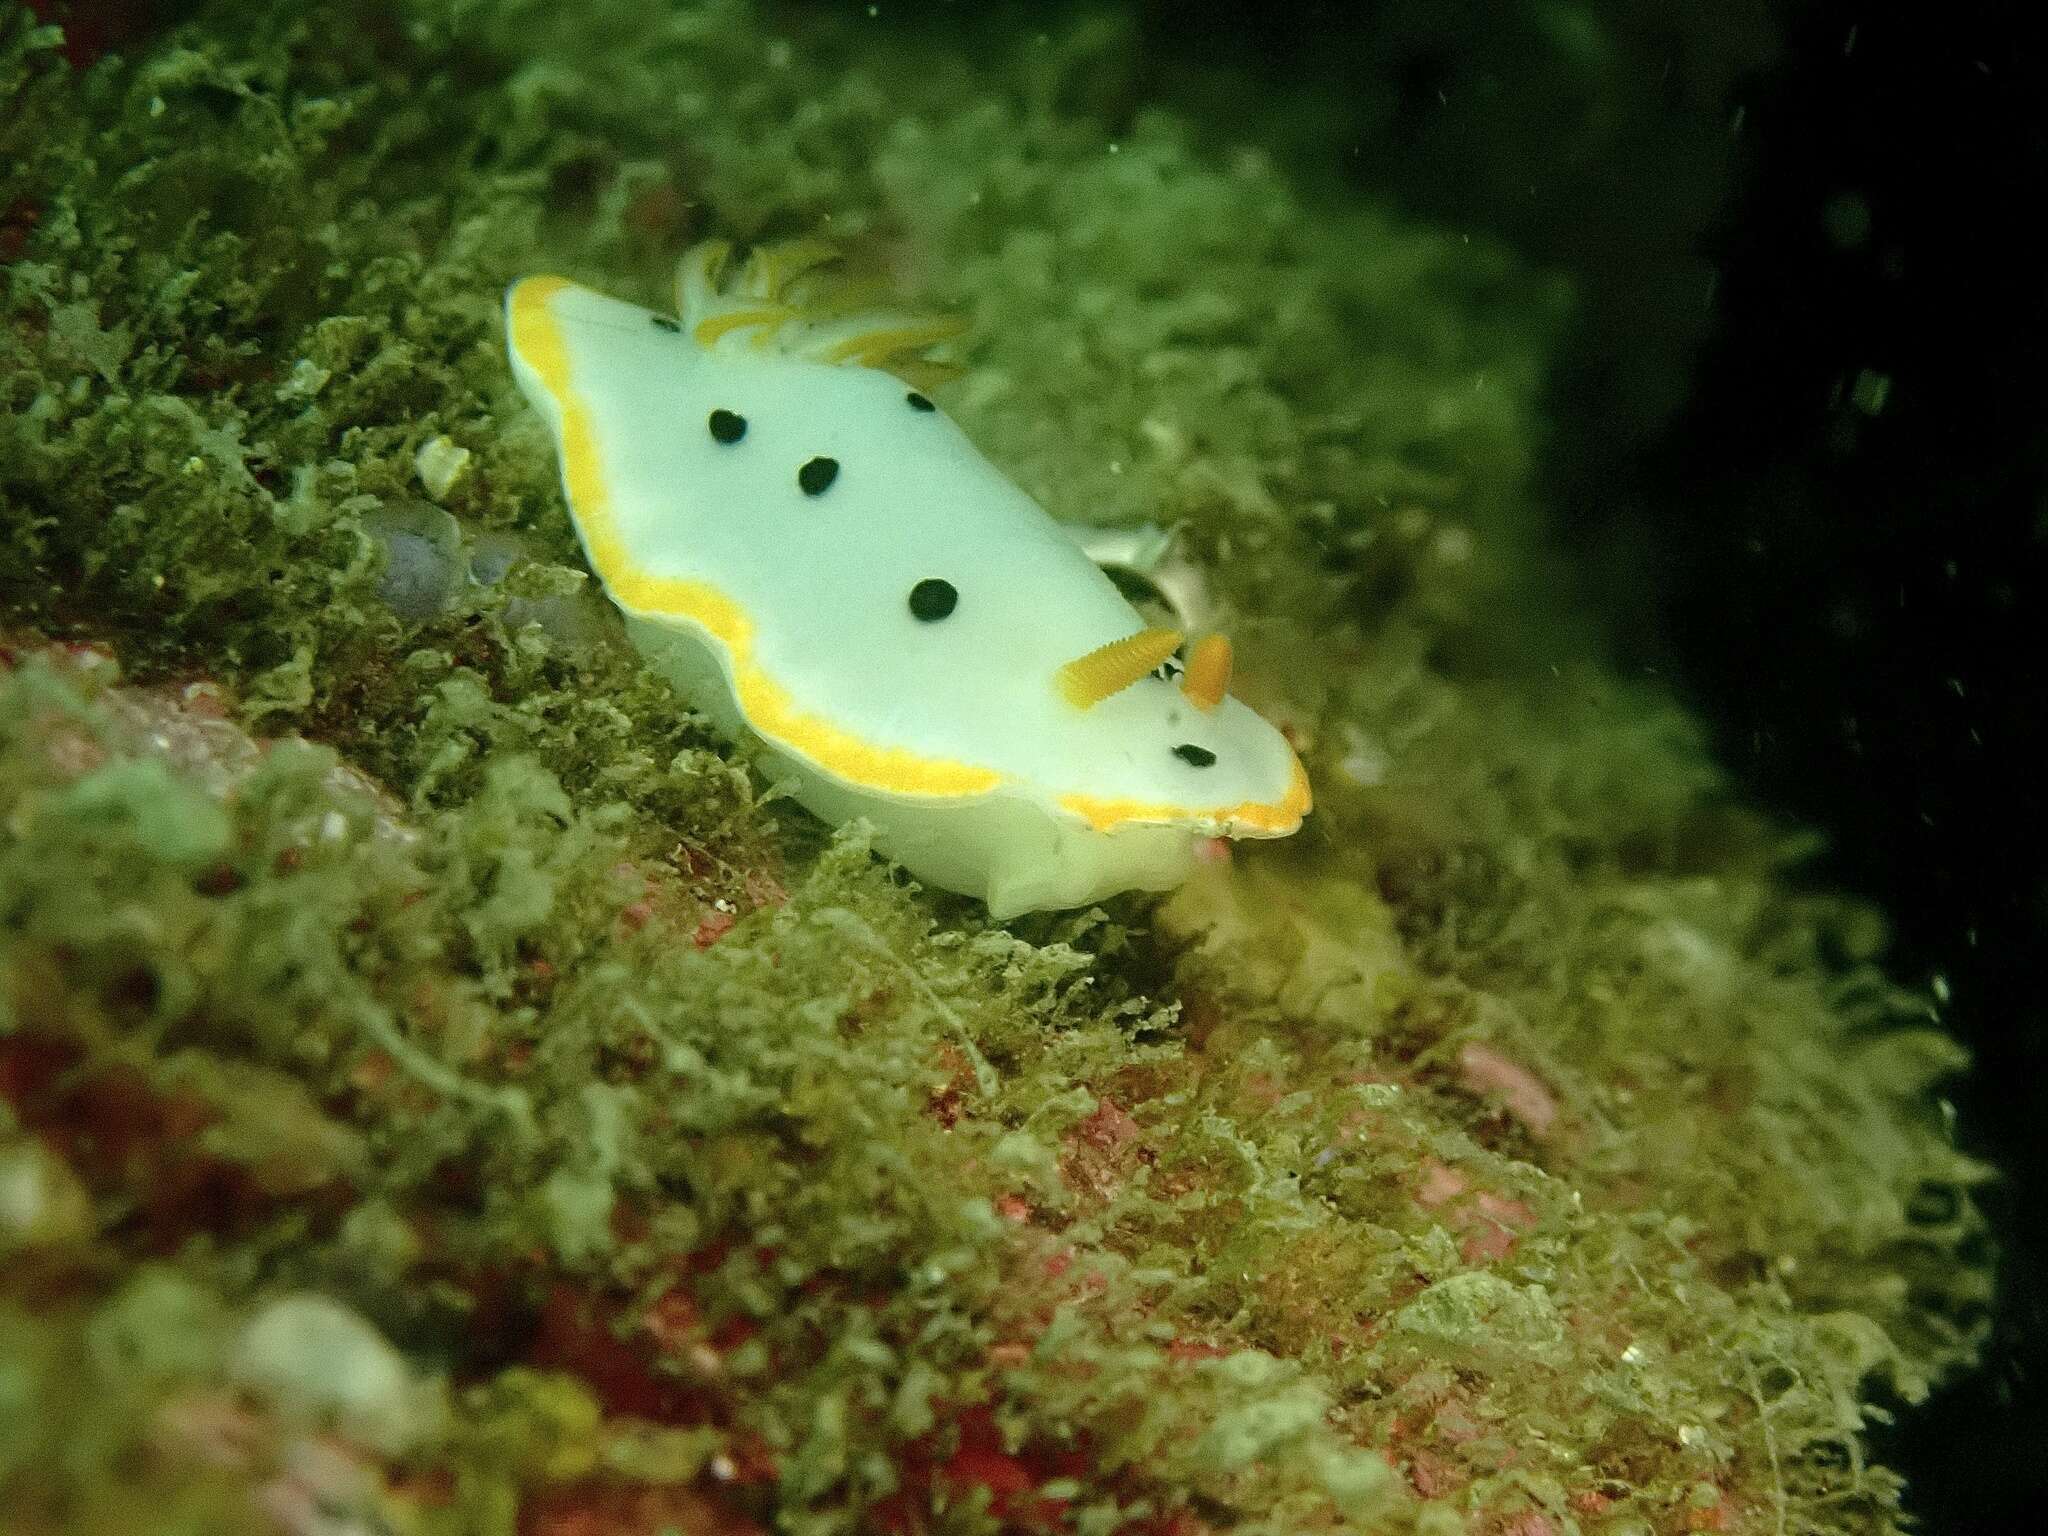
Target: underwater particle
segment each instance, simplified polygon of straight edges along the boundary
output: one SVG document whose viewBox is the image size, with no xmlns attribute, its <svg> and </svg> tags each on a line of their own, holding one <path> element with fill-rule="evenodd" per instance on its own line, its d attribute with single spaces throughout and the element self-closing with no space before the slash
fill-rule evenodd
<svg viewBox="0 0 2048 1536">
<path fill-rule="evenodd" d="M 415 456 L 415 469 L 422 485 L 436 502 L 442 501 L 464 473 L 473 457 L 470 450 L 455 443 L 445 435 L 437 435 L 422 444 Z"/>
<path fill-rule="evenodd" d="M 586 553 L 638 645 L 731 736 L 749 731 L 796 783 L 796 798 L 829 821 L 871 820 L 875 847 L 933 885 L 984 899 L 995 916 L 1084 904 L 1119 890 L 1179 884 L 1205 838 L 1287 836 L 1311 805 L 1306 775 L 1283 733 L 1235 698 L 1222 697 L 1228 649 L 1218 639 L 1191 693 L 1189 678 L 1151 675 L 1181 638 L 1146 622 L 1072 538 L 982 457 L 941 412 L 904 408 L 904 383 L 886 370 L 957 332 L 954 324 L 807 305 L 806 277 L 832 254 L 813 242 L 762 248 L 728 281 L 726 246 L 716 242 L 685 255 L 676 282 L 686 346 L 649 324 L 649 312 L 548 276 L 519 281 L 506 295 L 508 347 L 517 381 L 554 430 L 569 508 Z M 786 458 L 726 453 L 715 423 L 706 437 L 673 430 L 678 411 L 711 424 L 733 398 L 775 403 L 758 421 L 795 441 L 859 441 L 861 473 L 849 483 L 835 457 L 813 454 L 798 471 L 799 489 L 847 513 L 803 539 L 771 535 Z M 1176 742 L 1188 705 L 1207 712 L 1213 747 Z M 1209 757 L 1197 782 L 1171 757 L 1177 743 Z M 948 577 L 929 576 L 935 553 Z"/>
<path fill-rule="evenodd" d="M 1877 370 L 1865 369 L 1858 373 L 1851 390 L 1851 400 L 1865 415 L 1874 416 L 1881 414 L 1887 402 L 1891 386 L 1891 377 L 1887 374 Z"/>
<path fill-rule="evenodd" d="M 441 1403 L 437 1384 L 416 1378 L 408 1362 L 370 1323 L 336 1300 L 316 1293 L 298 1293 L 272 1299 L 244 1325 L 229 1354 L 229 1374 L 237 1385 L 268 1400 L 279 1413 L 333 1425 L 350 1438 L 385 1454 L 400 1454 L 422 1440 L 439 1423 Z"/>
<path fill-rule="evenodd" d="M 725 445 L 735 444 L 743 438 L 747 429 L 746 418 L 724 407 L 712 410 L 707 420 L 708 431 L 714 440 Z"/>
<path fill-rule="evenodd" d="M 1840 250 L 1856 250 L 1868 243 L 1872 226 L 1872 215 L 1868 202 L 1859 194 L 1845 190 L 1828 199 L 1822 208 L 1821 219 L 1829 240 Z"/>
</svg>

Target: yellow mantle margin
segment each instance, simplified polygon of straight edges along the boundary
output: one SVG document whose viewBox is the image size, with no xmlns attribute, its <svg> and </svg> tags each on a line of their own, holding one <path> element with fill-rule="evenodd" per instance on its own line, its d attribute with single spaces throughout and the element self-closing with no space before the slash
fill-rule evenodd
<svg viewBox="0 0 2048 1536">
<path fill-rule="evenodd" d="M 690 622 L 721 645 L 739 708 L 748 725 L 764 739 L 844 783 L 900 797 L 955 799 L 985 795 L 1013 781 L 998 770 L 871 743 L 795 703 L 787 690 L 752 659 L 753 622 L 735 601 L 706 582 L 651 574 L 633 561 L 615 527 L 588 409 L 573 386 L 567 341 L 549 305 L 553 296 L 573 285 L 565 278 L 541 275 L 514 283 L 506 301 L 511 344 L 521 360 L 539 376 L 556 405 L 565 492 L 593 566 L 613 600 L 636 617 Z M 1297 759 L 1288 792 L 1279 803 L 1249 802 L 1211 809 L 1074 794 L 1059 796 L 1057 805 L 1104 833 L 1126 823 L 1206 822 L 1262 836 L 1292 832 L 1310 806 L 1307 777 Z"/>
</svg>

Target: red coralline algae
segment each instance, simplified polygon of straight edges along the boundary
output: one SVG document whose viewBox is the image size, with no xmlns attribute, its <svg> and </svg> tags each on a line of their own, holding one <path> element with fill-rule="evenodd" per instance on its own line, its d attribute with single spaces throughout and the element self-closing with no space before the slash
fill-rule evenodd
<svg viewBox="0 0 2048 1536">
<path fill-rule="evenodd" d="M 1422 1498 L 1436 1499 L 1448 1496 L 1468 1481 L 1468 1475 L 1449 1460 L 1428 1450 L 1417 1450 L 1410 1459 L 1406 1471 L 1411 1485 Z"/>
<path fill-rule="evenodd" d="M 1535 1225 L 1537 1215 L 1526 1203 L 1480 1191 L 1475 1198 L 1468 1231 L 1461 1242 L 1461 1255 L 1468 1264 L 1493 1263 L 1508 1257 L 1514 1249 L 1517 1235 Z"/>
<path fill-rule="evenodd" d="M 1096 1147 L 1111 1150 L 1122 1146 L 1138 1134 L 1138 1123 L 1111 1099 L 1104 1097 L 1099 1100 L 1095 1111 L 1077 1125 L 1076 1134 L 1083 1140 Z"/>
<path fill-rule="evenodd" d="M 522 1362 L 532 1367 L 565 1371 L 586 1384 L 608 1412 L 674 1424 L 702 1424 L 713 1418 L 713 1403 L 697 1385 L 657 1368 L 657 1353 L 621 1336 L 618 1325 L 623 1309 L 613 1301 L 580 1290 L 565 1281 L 550 1285 L 539 1315 L 537 1329 Z"/>
<path fill-rule="evenodd" d="M 1448 1227 L 1461 1234 L 1460 1254 L 1467 1264 L 1485 1264 L 1500 1261 L 1512 1252 L 1518 1235 L 1535 1226 L 1538 1215 L 1526 1202 L 1472 1186 L 1470 1178 L 1433 1158 L 1424 1158 L 1416 1185 L 1415 1201 L 1426 1209 L 1441 1211 Z"/>
<path fill-rule="evenodd" d="M 1535 1073 L 1493 1048 L 1478 1042 L 1469 1042 L 1462 1047 L 1458 1058 L 1461 1082 L 1473 1094 L 1495 1100 L 1537 1140 L 1547 1140 L 1556 1124 L 1560 1108 L 1553 1093 Z"/>
<path fill-rule="evenodd" d="M 634 1487 L 596 1480 L 579 1486 L 541 1491 L 521 1504 L 516 1536 L 760 1536 L 764 1528 L 718 1499 L 686 1486 Z"/>
<path fill-rule="evenodd" d="M 936 1495 L 952 1506 L 985 1496 L 989 1510 L 1009 1532 L 1048 1533 L 1062 1529 L 1067 1500 L 1041 1496 L 1036 1491 L 1057 1479 L 1084 1477 L 1092 1470 L 1084 1452 L 1035 1449 L 1007 1450 L 991 1409 L 982 1404 L 951 1412 L 942 1427 L 905 1446 L 898 1456 L 899 1489 L 869 1511 L 875 1528 L 898 1536 L 919 1536 L 932 1527 L 928 1515 Z M 950 1437 L 952 1448 L 941 1455 L 940 1448 Z"/>
<path fill-rule="evenodd" d="M 692 936 L 692 941 L 698 949 L 708 948 L 731 929 L 737 921 L 737 914 L 730 912 L 714 910 L 699 922 Z"/>
<path fill-rule="evenodd" d="M 1469 1181 L 1462 1175 L 1434 1159 L 1424 1161 L 1416 1192 L 1416 1200 L 1424 1206 L 1434 1208 L 1464 1193 L 1469 1187 Z"/>
</svg>

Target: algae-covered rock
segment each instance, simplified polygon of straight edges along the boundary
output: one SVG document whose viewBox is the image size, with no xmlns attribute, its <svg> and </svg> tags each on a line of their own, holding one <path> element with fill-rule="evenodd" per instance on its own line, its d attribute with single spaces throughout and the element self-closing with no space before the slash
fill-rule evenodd
<svg viewBox="0 0 2048 1536">
<path fill-rule="evenodd" d="M 1862 1441 L 1875 1392 L 1913 1400 L 1976 1354 L 1988 1285 L 1971 1191 L 1986 1173 L 1954 1150 L 1936 1095 L 1962 1059 L 1925 1000 L 1885 978 L 1876 914 L 1787 880 L 1803 842 L 1735 803 L 1682 711 L 1599 658 L 1530 492 L 1546 433 L 1538 396 L 1572 293 L 1495 242 L 1296 182 L 1246 119 L 1199 122 L 1111 90 L 1121 30 L 1076 18 L 969 49 L 848 7 L 334 3 L 189 7 L 115 31 L 0 14 L 0 1053 L 0 1502 L 26 1530 L 853 1531 L 1893 1532 L 1900 1489 Z M 1008 924 L 896 876 L 851 828 L 812 823 L 641 664 L 593 593 L 563 513 L 547 443 L 506 374 L 497 303 L 512 276 L 549 269 L 652 302 L 690 239 L 827 233 L 885 289 L 970 319 L 946 408 L 1063 520 L 1171 546 L 1241 653 L 1239 688 L 1300 744 L 1319 802 L 1300 837 L 1220 857 L 1179 893 Z"/>
</svg>

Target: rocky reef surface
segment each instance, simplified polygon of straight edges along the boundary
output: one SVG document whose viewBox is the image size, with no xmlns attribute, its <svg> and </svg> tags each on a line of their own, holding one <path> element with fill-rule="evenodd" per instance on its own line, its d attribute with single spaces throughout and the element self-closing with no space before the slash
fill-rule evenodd
<svg viewBox="0 0 2048 1536">
<path fill-rule="evenodd" d="M 1128 32 L 1086 16 L 976 52 L 939 35 L 766 5 L 299 4 L 0 10 L 0 1520 L 28 1532 L 974 1532 L 1880 1533 L 1898 1529 L 1898 1480 L 1864 1453 L 1865 1423 L 1974 1357 L 1989 1287 L 1972 1163 L 1953 1149 L 1938 1085 L 1963 1064 L 1932 1003 L 1884 975 L 1880 915 L 1793 878 L 1807 841 L 1739 804 L 1676 704 L 1602 654 L 1531 491 L 1546 436 L 1539 391 L 1575 296 L 1492 242 L 1301 182 L 1230 127 L 1103 90 Z M 944 405 L 1057 516 L 1107 530 L 1163 526 L 1239 644 L 1241 689 L 1295 736 L 1319 790 L 1308 831 L 1212 862 L 1181 892 L 997 926 L 807 818 L 642 667 L 589 587 L 545 443 L 505 370 L 497 304 L 508 279 L 544 268 L 653 303 L 685 244 L 828 234 L 861 271 L 972 322 Z"/>
</svg>

